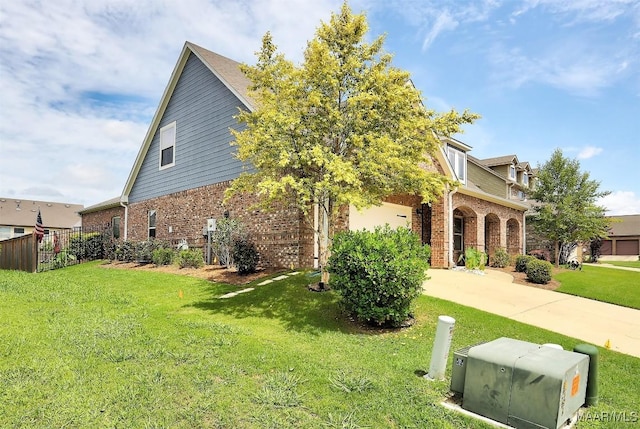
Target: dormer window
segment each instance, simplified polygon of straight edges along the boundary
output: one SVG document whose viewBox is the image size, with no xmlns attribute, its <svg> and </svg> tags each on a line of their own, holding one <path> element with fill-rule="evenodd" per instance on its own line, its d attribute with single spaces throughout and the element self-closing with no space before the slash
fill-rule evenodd
<svg viewBox="0 0 640 429">
<path fill-rule="evenodd" d="M 515 165 L 511 164 L 509 167 L 509 179 L 510 179 L 514 181 L 516 180 L 516 169 Z"/>
<path fill-rule="evenodd" d="M 524 172 L 522 176 L 522 181 L 523 185 L 528 186 L 529 184 L 529 180 L 528 173 Z"/>
<path fill-rule="evenodd" d="M 455 174 L 457 179 L 462 183 L 466 183 L 466 153 L 452 146 L 448 145 L 447 148 L 447 156 L 451 166 Z"/>
</svg>

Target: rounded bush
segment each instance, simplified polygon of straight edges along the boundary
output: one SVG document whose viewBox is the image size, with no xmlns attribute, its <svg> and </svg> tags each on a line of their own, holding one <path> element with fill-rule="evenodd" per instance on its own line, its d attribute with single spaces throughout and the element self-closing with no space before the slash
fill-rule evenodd
<svg viewBox="0 0 640 429">
<path fill-rule="evenodd" d="M 422 245 L 418 236 L 405 228 L 391 229 L 388 225 L 383 228 L 379 227 L 372 231 L 350 231 L 337 234 L 334 238 L 328 268 L 331 274 L 330 286 L 341 294 L 343 307 L 359 320 L 373 325 L 399 326 L 409 318 L 413 301 L 421 294 L 422 284 L 426 278 L 430 248 Z"/>
<path fill-rule="evenodd" d="M 172 265 L 175 254 L 172 248 L 156 248 L 152 253 L 152 262 L 156 265 Z"/>
<path fill-rule="evenodd" d="M 526 270 L 527 278 L 532 282 L 538 284 L 546 284 L 551 280 L 552 264 L 547 261 L 539 260 L 536 258 L 532 258 L 526 265 Z"/>
<path fill-rule="evenodd" d="M 259 254 L 255 247 L 254 243 L 245 238 L 240 238 L 234 241 L 232 252 L 232 257 L 239 274 L 243 275 L 255 272 L 259 261 Z"/>
<path fill-rule="evenodd" d="M 503 248 L 498 248 L 495 252 L 491 257 L 491 266 L 498 268 L 503 268 L 510 264 L 510 257 L 507 251 Z"/>
<path fill-rule="evenodd" d="M 181 268 L 200 268 L 204 265 L 204 261 L 203 256 L 201 251 L 197 249 L 187 249 L 179 252 L 178 257 L 178 263 Z"/>
<path fill-rule="evenodd" d="M 518 272 L 526 272 L 526 266 L 528 262 L 536 258 L 530 255 L 517 255 L 515 259 L 515 271 Z"/>
</svg>

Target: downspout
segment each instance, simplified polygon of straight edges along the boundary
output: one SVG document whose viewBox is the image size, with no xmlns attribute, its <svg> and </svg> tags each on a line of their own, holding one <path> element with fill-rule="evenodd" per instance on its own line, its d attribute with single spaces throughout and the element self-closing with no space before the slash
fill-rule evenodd
<svg viewBox="0 0 640 429">
<path fill-rule="evenodd" d="M 523 220 L 522 225 L 523 223 L 522 232 L 523 239 L 522 248 L 522 254 L 525 255 L 526 255 L 526 214 L 528 210 L 527 210 L 523 212 Z"/>
<path fill-rule="evenodd" d="M 449 192 L 449 197 L 448 201 L 449 209 L 449 220 L 448 225 L 449 229 L 448 234 L 448 268 L 451 268 L 455 266 L 453 259 L 453 253 L 454 249 L 453 248 L 454 244 L 453 231 L 454 220 L 453 209 L 453 195 L 457 192 L 458 188 L 457 187 Z"/>
<path fill-rule="evenodd" d="M 128 200 L 126 203 L 125 201 L 121 199 L 120 204 L 121 207 L 124 207 L 125 211 L 124 220 L 124 236 L 123 234 L 124 241 L 127 241 L 128 233 Z"/>
</svg>

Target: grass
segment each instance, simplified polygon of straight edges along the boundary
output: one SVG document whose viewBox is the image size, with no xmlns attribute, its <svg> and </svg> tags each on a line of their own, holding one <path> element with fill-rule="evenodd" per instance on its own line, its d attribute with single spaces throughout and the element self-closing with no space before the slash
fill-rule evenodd
<svg viewBox="0 0 640 429">
<path fill-rule="evenodd" d="M 150 428 L 232 427 L 237 428 L 488 428 L 492 427 L 439 406 L 448 393 L 448 381 L 427 382 L 422 376 L 428 368 L 438 315 L 447 314 L 457 319 L 451 350 L 504 336 L 540 343 L 557 343 L 570 350 L 581 341 L 448 302 L 424 296 L 417 300 L 415 326 L 397 332 L 360 329 L 340 313 L 334 293 L 313 293 L 306 290 L 307 277 L 298 275 L 228 299 L 216 298 L 238 288 L 188 277 L 157 273 L 106 269 L 91 263 L 39 274 L 0 271 L 0 428 L 72 427 L 77 428 L 123 427 Z M 599 403 L 590 413 L 637 412 L 640 388 L 640 359 L 600 348 Z M 584 421 L 579 428 L 619 427 L 616 422 Z"/>
<path fill-rule="evenodd" d="M 611 265 L 625 267 L 636 268 L 640 269 L 640 261 L 605 261 L 600 263 L 605 264 L 609 264 Z"/>
<path fill-rule="evenodd" d="M 588 265 L 584 265 L 582 270 L 566 270 L 553 276 L 562 284 L 556 291 L 637 309 L 640 309 L 640 272 L 601 267 L 593 267 Z"/>
</svg>

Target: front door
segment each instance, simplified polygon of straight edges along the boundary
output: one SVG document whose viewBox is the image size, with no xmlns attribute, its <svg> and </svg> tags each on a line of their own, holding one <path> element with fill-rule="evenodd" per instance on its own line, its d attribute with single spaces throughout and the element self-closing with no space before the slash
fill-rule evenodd
<svg viewBox="0 0 640 429">
<path fill-rule="evenodd" d="M 464 265 L 464 261 L 460 260 L 460 257 L 463 253 L 464 247 L 464 221 L 463 217 L 454 216 L 453 223 L 453 255 L 455 264 Z"/>
</svg>

